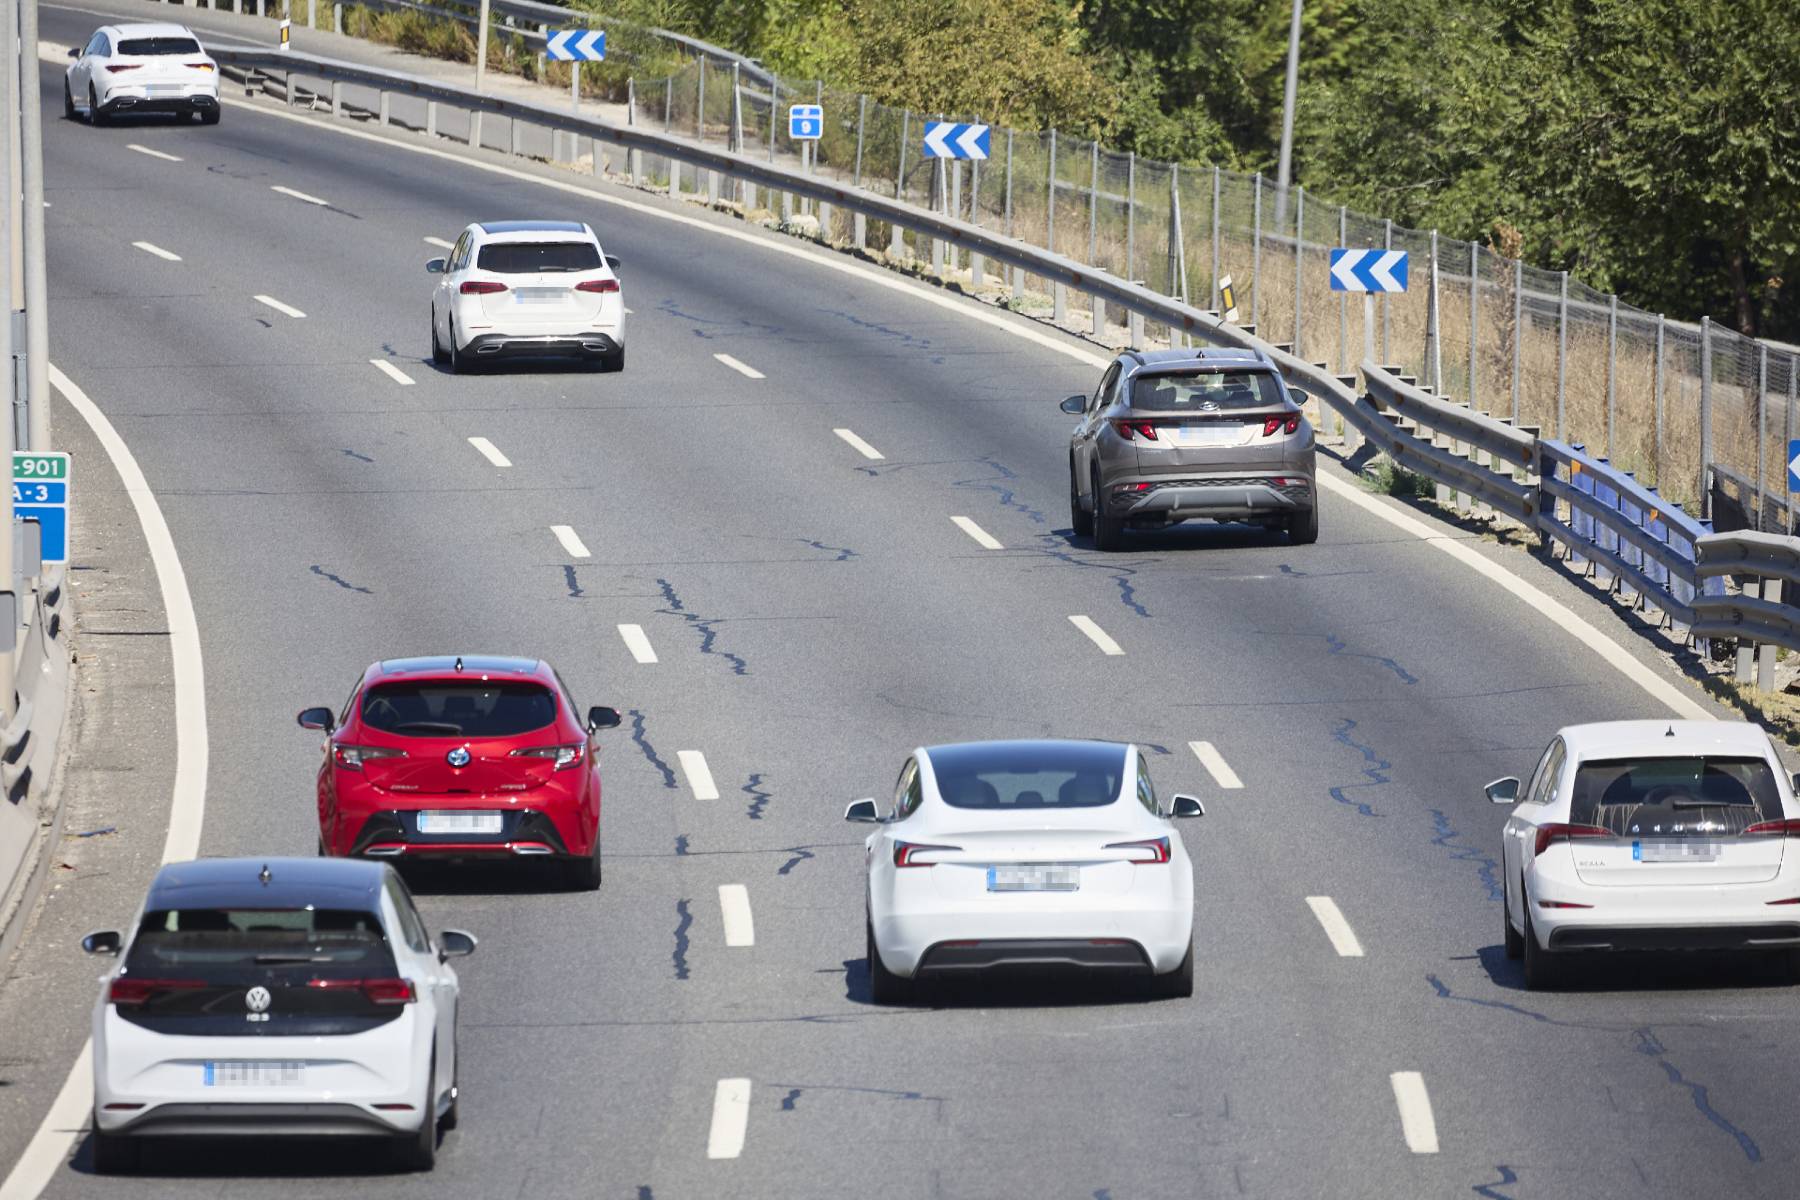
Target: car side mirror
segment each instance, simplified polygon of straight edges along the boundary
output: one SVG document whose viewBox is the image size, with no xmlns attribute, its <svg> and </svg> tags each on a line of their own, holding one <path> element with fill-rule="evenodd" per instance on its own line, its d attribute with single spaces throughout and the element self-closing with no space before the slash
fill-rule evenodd
<svg viewBox="0 0 1800 1200">
<path fill-rule="evenodd" d="M 1171 797 L 1171 817 L 1178 819 L 1195 818 L 1204 816 L 1205 812 L 1203 804 L 1199 799 L 1191 795 L 1178 793 Z"/>
<path fill-rule="evenodd" d="M 333 723 L 333 714 L 329 708 L 321 707 L 313 707 L 301 711 L 297 716 L 297 722 L 301 728 L 326 731 L 331 730 Z"/>
<path fill-rule="evenodd" d="M 1792 785 L 1796 794 L 1800 796 L 1800 773 L 1795 773 L 1791 778 Z"/>
<path fill-rule="evenodd" d="M 67 52 L 68 57 L 72 59 L 79 59 L 82 52 L 80 48 L 70 48 Z"/>
<path fill-rule="evenodd" d="M 605 264 L 610 270 L 617 271 L 621 268 L 621 264 L 619 259 L 610 255 L 603 256 Z"/>
<path fill-rule="evenodd" d="M 89 933 L 82 940 L 81 944 L 84 951 L 90 954 L 117 955 L 122 947 L 122 935 L 117 931 L 107 930 Z"/>
<path fill-rule="evenodd" d="M 1073 395 L 1062 401 L 1059 406 L 1062 412 L 1072 415 L 1079 415 L 1085 411 L 1087 403 L 1087 397 L 1083 395 Z"/>
<path fill-rule="evenodd" d="M 438 957 L 440 962 L 457 957 L 466 957 L 474 952 L 478 944 L 477 939 L 471 934 L 460 930 L 448 929 L 441 932 L 438 941 Z"/>
<path fill-rule="evenodd" d="M 1493 781 L 1485 786 L 1486 795 L 1493 804 L 1512 804 L 1518 801 L 1521 783 L 1519 779 L 1514 777 L 1505 777 Z"/>
<path fill-rule="evenodd" d="M 440 257 L 426 261 L 425 268 L 427 272 L 435 274 L 444 273 L 446 269 L 447 259 Z"/>
<path fill-rule="evenodd" d="M 593 706 L 588 710 L 587 719 L 587 727 L 590 732 L 602 729 L 618 727 L 621 723 L 621 715 L 615 708 L 604 706 Z"/>
<path fill-rule="evenodd" d="M 853 802 L 847 806 L 844 815 L 844 819 L 849 822 L 862 823 L 883 823 L 874 799 L 862 799 Z"/>
</svg>

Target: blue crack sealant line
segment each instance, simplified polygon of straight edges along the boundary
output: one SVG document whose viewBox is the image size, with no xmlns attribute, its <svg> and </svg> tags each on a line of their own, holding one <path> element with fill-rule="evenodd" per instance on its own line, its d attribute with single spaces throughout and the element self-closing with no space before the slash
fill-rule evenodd
<svg viewBox="0 0 1800 1200">
<path fill-rule="evenodd" d="M 788 875 L 793 868 L 802 862 L 816 857 L 808 847 L 800 846 L 798 847 L 787 848 L 787 852 L 794 856 L 787 860 L 778 870 L 778 875 Z"/>
<path fill-rule="evenodd" d="M 753 798 L 747 809 L 747 817 L 752 820 L 760 820 L 764 810 L 773 794 L 763 788 L 764 777 L 758 772 L 750 776 L 747 785 L 742 788 L 742 792 Z"/>
<path fill-rule="evenodd" d="M 714 627 L 723 618 L 703 618 L 689 611 L 679 597 L 671 583 L 665 579 L 657 579 L 657 584 L 669 606 L 661 612 L 679 616 L 701 633 L 700 654 L 721 657 L 731 666 L 734 676 L 748 676 L 747 662 L 741 656 L 716 648 L 717 631 Z"/>
<path fill-rule="evenodd" d="M 1001 506 L 1018 512 L 1037 524 L 1047 524 L 1047 516 L 1042 512 L 1016 499 L 1016 490 L 1012 485 L 1018 481 L 1017 474 L 992 458 L 985 456 L 976 460 L 995 474 L 982 478 L 974 478 L 955 481 L 953 487 L 991 491 L 997 494 Z"/>
<path fill-rule="evenodd" d="M 1494 1189 L 1515 1183 L 1519 1180 L 1516 1172 L 1506 1165 L 1496 1164 L 1495 1168 L 1500 1174 L 1500 1178 L 1493 1183 L 1475 1185 L 1471 1190 L 1477 1195 L 1490 1200 L 1512 1200 L 1512 1198 Z"/>
<path fill-rule="evenodd" d="M 836 555 L 834 561 L 840 562 L 847 561 L 858 556 L 857 552 L 852 549 L 827 545 L 818 540 L 801 538 L 795 539 L 808 547 Z"/>
<path fill-rule="evenodd" d="M 1695 1107 L 1703 1117 L 1733 1138 L 1750 1163 L 1761 1162 L 1762 1155 L 1757 1143 L 1745 1132 L 1716 1110 L 1710 1102 L 1709 1091 L 1706 1086 L 1685 1078 L 1681 1071 L 1666 1056 L 1666 1049 L 1649 1028 L 1633 1030 L 1637 1051 L 1655 1060 L 1670 1082 L 1689 1091 Z"/>
<path fill-rule="evenodd" d="M 1137 591 L 1132 579 L 1138 572 L 1136 568 L 1116 566 L 1109 562 L 1098 562 L 1080 558 L 1064 547 L 1068 544 L 1060 533 L 1039 535 L 1044 546 L 1041 552 L 1046 556 L 1073 566 L 1100 570 L 1108 573 L 1119 590 L 1121 603 L 1139 617 L 1148 618 L 1152 615 L 1147 608 L 1136 599 Z"/>
<path fill-rule="evenodd" d="M 1332 632 L 1323 635 L 1327 642 L 1329 655 L 1370 660 L 1377 663 L 1394 673 L 1406 685 L 1415 685 L 1419 682 L 1417 677 L 1413 675 L 1391 658 L 1367 653 L 1350 653 L 1345 642 Z"/>
<path fill-rule="evenodd" d="M 1498 880 L 1499 865 L 1496 860 L 1472 846 L 1454 844 L 1463 835 L 1452 828 L 1446 815 L 1442 810 L 1432 809 L 1430 813 L 1434 823 L 1433 844 L 1449 850 L 1454 861 L 1463 861 L 1478 864 L 1478 873 L 1489 900 L 1493 902 L 1502 902 L 1505 896 Z"/>
<path fill-rule="evenodd" d="M 641 710 L 633 709 L 627 711 L 632 721 L 631 738 L 649 762 L 662 774 L 664 788 L 678 790 L 679 786 L 675 773 L 669 764 L 660 757 L 645 735 L 645 718 Z"/>
<path fill-rule="evenodd" d="M 686 980 L 690 977 L 687 957 L 689 946 L 689 930 L 693 922 L 689 900 L 684 899 L 677 902 L 676 909 L 679 919 L 674 935 L 674 950 L 672 956 L 676 980 Z"/>
<path fill-rule="evenodd" d="M 1391 770 L 1392 764 L 1378 755 L 1373 748 L 1356 741 L 1351 735 L 1358 723 L 1353 719 L 1344 716 L 1332 735 L 1335 740 L 1359 752 L 1366 763 L 1362 772 L 1368 782 L 1334 786 L 1329 789 L 1329 794 L 1334 801 L 1353 808 L 1362 816 L 1381 817 L 1368 803 L 1351 798 L 1348 794 L 1351 790 L 1382 786 L 1393 782 L 1386 773 Z"/>
</svg>

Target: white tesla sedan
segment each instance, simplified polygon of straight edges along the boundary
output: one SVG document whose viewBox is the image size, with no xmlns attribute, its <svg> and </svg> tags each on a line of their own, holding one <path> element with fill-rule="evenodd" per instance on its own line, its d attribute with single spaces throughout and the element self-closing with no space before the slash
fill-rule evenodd
<svg viewBox="0 0 1800 1200">
<path fill-rule="evenodd" d="M 851 803 L 845 819 L 879 826 L 867 838 L 867 960 L 877 1004 L 908 1000 L 920 981 L 1020 967 L 1071 968 L 1151 977 L 1152 991 L 1168 997 L 1193 994 L 1193 870 L 1173 819 L 1202 816 L 1200 801 L 1177 793 L 1166 812 L 1157 801 L 1143 757 L 1135 746 L 1101 742 L 1044 740 L 967 743 L 917 749 L 901 769 L 892 811 L 883 816 L 872 798 Z"/>
<path fill-rule="evenodd" d="M 94 126 L 105 124 L 111 117 L 124 113 L 195 114 L 203 124 L 216 124 L 220 118 L 218 69 L 195 35 L 185 26 L 162 23 L 139 23 L 100 27 L 82 49 L 68 51 L 73 61 L 65 71 L 64 116 L 71 121 L 83 112 Z"/>
<path fill-rule="evenodd" d="M 130 931 L 90 933 L 83 949 L 119 959 L 103 982 L 93 1018 L 94 1168 L 107 1174 L 135 1167 L 142 1137 L 246 1135 L 353 1136 L 389 1139 L 402 1166 L 428 1170 L 434 1163 L 438 1130 L 453 1127 L 457 1116 L 456 975 L 446 961 L 474 950 L 473 936 L 455 930 L 430 938 L 401 879 L 388 864 L 361 859 L 207 859 L 162 866 Z"/>
<path fill-rule="evenodd" d="M 1485 789 L 1494 803 L 1517 804 L 1504 826 L 1505 953 L 1523 960 L 1527 988 L 1554 987 L 1566 953 L 1613 950 L 1763 950 L 1784 952 L 1791 970 L 1800 947 L 1800 851 L 1787 858 L 1786 842 L 1800 836 L 1800 813 L 1791 782 L 1763 728 L 1746 722 L 1623 721 L 1565 727 L 1554 737 L 1524 790 L 1516 777 L 1496 780 Z"/>
<path fill-rule="evenodd" d="M 592 228 L 577 221 L 513 220 L 475 223 L 464 230 L 446 257 L 427 261 L 426 271 L 440 276 L 431 305 L 431 342 L 434 361 L 460 373 L 476 362 L 515 357 L 572 356 L 596 362 L 604 371 L 619 371 L 624 365 L 624 304 L 617 272 L 618 260 L 605 255 Z"/>
</svg>

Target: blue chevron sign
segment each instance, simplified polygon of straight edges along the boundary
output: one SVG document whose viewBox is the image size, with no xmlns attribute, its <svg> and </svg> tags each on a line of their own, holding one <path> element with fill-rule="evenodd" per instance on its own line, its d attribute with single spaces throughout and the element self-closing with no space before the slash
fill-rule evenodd
<svg viewBox="0 0 1800 1200">
<path fill-rule="evenodd" d="M 1332 290 L 1363 292 L 1406 292 L 1408 284 L 1408 254 L 1404 251 L 1373 249 L 1334 248 L 1330 252 L 1330 286 Z"/>
<path fill-rule="evenodd" d="M 962 124 L 944 121 L 927 121 L 923 139 L 924 157 L 963 159 L 989 159 L 990 127 L 982 124 Z"/>
<path fill-rule="evenodd" d="M 546 31 L 546 54 L 549 59 L 560 61 L 603 61 L 606 56 L 606 33 L 601 30 L 565 30 Z"/>
</svg>

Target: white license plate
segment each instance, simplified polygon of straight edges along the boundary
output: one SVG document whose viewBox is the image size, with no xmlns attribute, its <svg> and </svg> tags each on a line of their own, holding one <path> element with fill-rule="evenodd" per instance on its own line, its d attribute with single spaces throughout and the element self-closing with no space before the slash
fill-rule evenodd
<svg viewBox="0 0 1800 1200">
<path fill-rule="evenodd" d="M 1224 446 L 1237 444 L 1243 440 L 1243 428 L 1235 424 L 1208 424 L 1180 427 L 1178 441 L 1181 445 L 1205 446 Z"/>
<path fill-rule="evenodd" d="M 1686 840 L 1672 841 L 1633 841 L 1633 857 L 1635 861 L 1651 862 L 1711 861 L 1719 857 L 1721 847 L 1719 842 L 1712 841 Z"/>
<path fill-rule="evenodd" d="M 989 866 L 987 873 L 987 887 L 990 892 L 1054 891 L 1075 891 L 1079 885 L 1079 868 L 1074 866 L 1056 865 L 1015 865 L 1011 866 Z"/>
<path fill-rule="evenodd" d="M 149 96 L 178 96 L 183 94 L 186 90 L 184 85 L 176 84 L 167 84 L 163 85 L 149 85 L 146 90 Z"/>
<path fill-rule="evenodd" d="M 503 827 L 502 813 L 471 811 L 423 811 L 418 814 L 417 825 L 420 833 L 433 834 L 499 834 Z"/>
<path fill-rule="evenodd" d="M 300 1062 L 263 1060 L 259 1061 L 208 1061 L 203 1063 L 203 1082 L 205 1087 L 305 1087 L 305 1064 Z"/>
<path fill-rule="evenodd" d="M 541 305 L 554 305 L 562 303 L 566 296 L 566 289 L 556 288 L 520 288 L 515 291 L 520 304 Z"/>
</svg>

